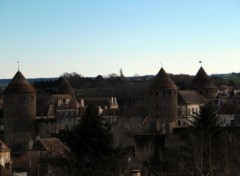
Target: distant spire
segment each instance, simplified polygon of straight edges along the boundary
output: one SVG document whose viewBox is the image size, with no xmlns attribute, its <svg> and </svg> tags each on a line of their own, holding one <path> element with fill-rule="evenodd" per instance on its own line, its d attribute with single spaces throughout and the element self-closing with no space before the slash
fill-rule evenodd
<svg viewBox="0 0 240 176">
<path fill-rule="evenodd" d="M 19 70 L 19 63 L 21 62 L 17 61 L 18 65 L 18 72 Z"/>
</svg>

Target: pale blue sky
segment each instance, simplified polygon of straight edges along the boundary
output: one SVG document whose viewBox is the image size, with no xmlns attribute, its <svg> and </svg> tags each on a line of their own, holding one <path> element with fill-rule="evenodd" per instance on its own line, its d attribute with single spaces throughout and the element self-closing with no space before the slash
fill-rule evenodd
<svg viewBox="0 0 240 176">
<path fill-rule="evenodd" d="M 76 72 L 86 76 L 106 75 L 110 73 L 118 73 L 121 67 L 125 76 L 153 74 L 157 74 L 162 64 L 167 72 L 176 74 L 180 73 L 195 74 L 199 68 L 198 60 L 203 60 L 203 66 L 208 74 L 217 73 L 240 72 L 240 0 L 235 0 L 0 0 L 0 78 L 11 78 L 17 70 L 17 61 L 20 60 L 20 69 L 27 78 L 60 76 L 63 72 Z"/>
</svg>

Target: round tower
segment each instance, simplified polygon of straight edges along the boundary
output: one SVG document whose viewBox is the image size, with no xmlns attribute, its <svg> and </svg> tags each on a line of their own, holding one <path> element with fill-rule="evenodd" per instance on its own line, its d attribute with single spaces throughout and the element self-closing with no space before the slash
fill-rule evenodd
<svg viewBox="0 0 240 176">
<path fill-rule="evenodd" d="M 22 147 L 26 147 L 30 138 L 35 139 L 35 129 L 36 107 L 36 92 L 32 86 L 25 78 L 20 71 L 18 71 L 3 92 L 3 102 L 4 124 L 4 138 L 6 143 L 10 146 L 14 146 L 21 145 Z"/>
<path fill-rule="evenodd" d="M 177 102 L 178 92 L 177 94 L 178 89 L 176 85 L 173 82 L 164 70 L 162 67 L 154 79 L 149 88 L 149 115 L 150 131 L 156 132 L 167 133 L 171 133 L 173 127 L 175 127 L 176 120 L 177 116 L 177 109 L 178 105 Z"/>
<path fill-rule="evenodd" d="M 191 84 L 192 89 L 196 90 L 196 91 L 208 100 L 214 100 L 216 97 L 217 90 L 216 87 L 210 78 L 205 71 L 202 66 L 201 66 L 193 80 Z"/>
</svg>

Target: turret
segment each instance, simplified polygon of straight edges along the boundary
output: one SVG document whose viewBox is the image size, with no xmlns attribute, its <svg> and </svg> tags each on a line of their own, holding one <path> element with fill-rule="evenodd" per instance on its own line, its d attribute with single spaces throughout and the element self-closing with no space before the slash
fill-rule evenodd
<svg viewBox="0 0 240 176">
<path fill-rule="evenodd" d="M 210 78 L 205 71 L 202 66 L 201 66 L 193 80 L 191 84 L 191 88 L 195 90 L 204 97 L 208 100 L 214 100 L 216 97 L 217 90 L 216 87 Z"/>
<path fill-rule="evenodd" d="M 175 123 L 177 116 L 177 93 L 178 89 L 177 87 L 170 78 L 167 74 L 163 68 L 162 67 L 154 79 L 149 88 L 149 108 L 150 126 L 150 131 L 164 133 L 171 133 L 173 127 L 175 127 Z"/>
<path fill-rule="evenodd" d="M 23 147 L 26 147 L 30 138 L 35 139 L 35 129 L 36 107 L 36 92 L 32 86 L 25 78 L 20 71 L 18 71 L 3 92 L 3 101 L 4 123 L 4 139 L 7 145 L 12 146 L 19 145 Z"/>
</svg>

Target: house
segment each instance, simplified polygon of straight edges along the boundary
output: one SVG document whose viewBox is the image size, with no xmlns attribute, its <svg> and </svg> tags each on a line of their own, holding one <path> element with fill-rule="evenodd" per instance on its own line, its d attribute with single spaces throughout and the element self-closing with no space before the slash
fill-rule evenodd
<svg viewBox="0 0 240 176">
<path fill-rule="evenodd" d="M 185 127 L 189 125 L 191 125 L 191 121 L 193 121 L 193 116 L 200 113 L 200 108 L 207 103 L 207 99 L 205 98 L 197 92 L 192 90 L 181 90 L 179 91 L 178 92 L 178 112 L 177 127 Z"/>
<path fill-rule="evenodd" d="M 68 167 L 68 162 L 67 162 L 69 158 L 70 149 L 58 139 L 56 138 L 47 138 L 45 139 L 41 139 L 36 142 L 33 147 L 31 155 L 33 155 L 38 161 L 37 165 L 33 171 L 34 175 L 40 176 L 45 175 L 65 175 L 69 172 Z"/>
</svg>

